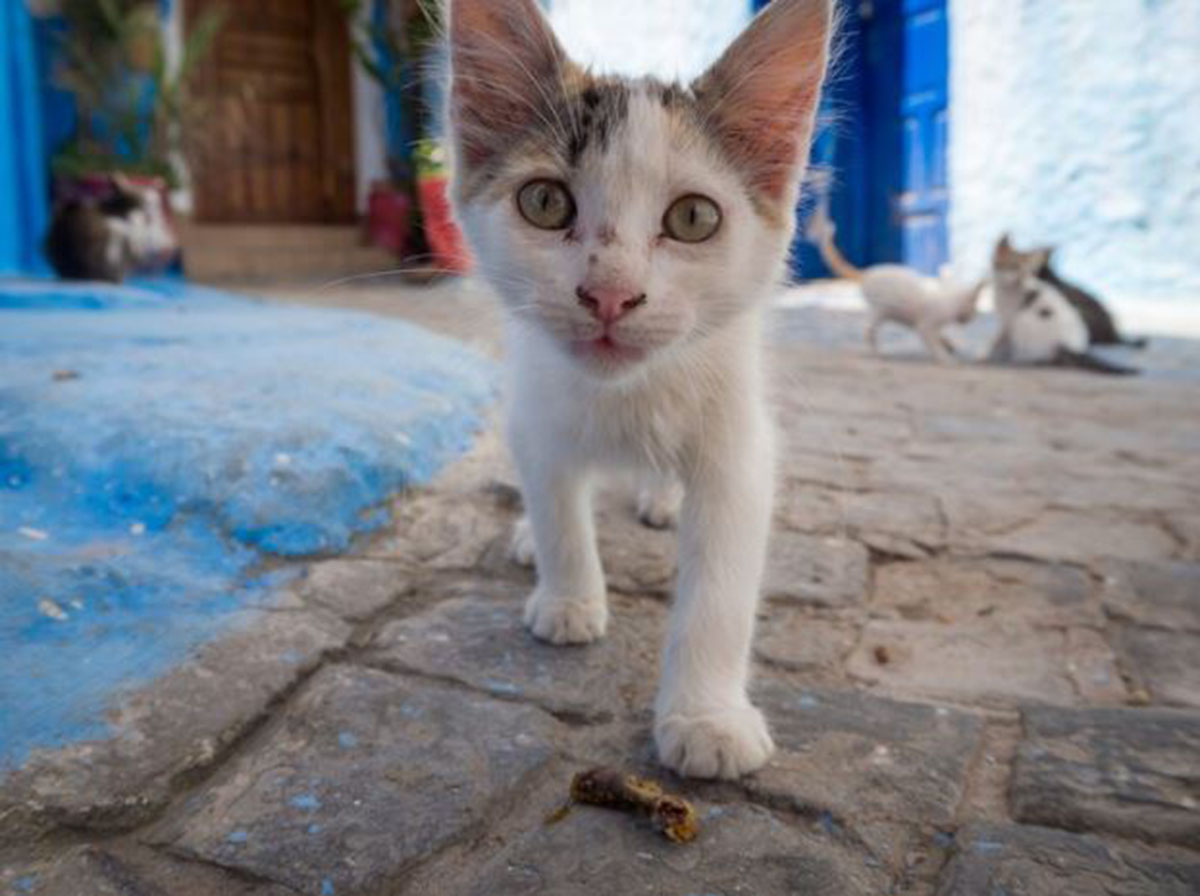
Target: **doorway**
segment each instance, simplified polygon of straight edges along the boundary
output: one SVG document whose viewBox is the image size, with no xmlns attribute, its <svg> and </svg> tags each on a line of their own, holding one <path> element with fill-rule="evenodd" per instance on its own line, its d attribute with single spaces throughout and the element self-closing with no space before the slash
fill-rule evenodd
<svg viewBox="0 0 1200 896">
<path fill-rule="evenodd" d="M 350 50 L 346 22 L 335 0 L 264 0 L 235 4 L 227 0 L 187 0 L 185 28 L 209 8 L 225 7 L 228 11 L 221 30 L 197 77 L 196 90 L 204 115 L 212 124 L 200 135 L 192 154 L 196 219 L 205 223 L 342 223 L 352 221 L 355 213 L 353 123 Z"/>
<path fill-rule="evenodd" d="M 827 123 L 813 143 L 812 165 L 829 172 L 829 202 L 842 252 L 857 266 L 896 261 L 933 274 L 948 258 L 947 220 L 949 207 L 947 160 L 949 129 L 948 85 L 949 43 L 946 0 L 839 0 L 843 8 L 839 66 L 825 88 L 819 120 Z M 806 277 L 828 273 L 815 250 L 801 239 L 795 247 L 796 274 Z"/>
</svg>

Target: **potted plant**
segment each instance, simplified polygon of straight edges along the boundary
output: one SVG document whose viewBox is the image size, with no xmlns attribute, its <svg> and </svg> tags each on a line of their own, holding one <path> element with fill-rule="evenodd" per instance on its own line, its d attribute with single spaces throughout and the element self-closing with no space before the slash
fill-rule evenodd
<svg viewBox="0 0 1200 896">
<path fill-rule="evenodd" d="M 362 67 L 379 85 L 389 106 L 387 148 L 390 181 L 373 185 L 368 206 L 368 230 L 374 242 L 393 249 L 401 240 L 398 232 L 401 208 L 408 208 L 403 256 L 413 263 L 413 271 L 456 272 L 467 270 L 466 254 L 446 197 L 447 180 L 438 114 L 437 79 L 426 75 L 438 46 L 439 6 L 418 0 L 386 0 L 365 16 L 365 0 L 340 0 L 350 26 L 354 53 Z"/>
</svg>

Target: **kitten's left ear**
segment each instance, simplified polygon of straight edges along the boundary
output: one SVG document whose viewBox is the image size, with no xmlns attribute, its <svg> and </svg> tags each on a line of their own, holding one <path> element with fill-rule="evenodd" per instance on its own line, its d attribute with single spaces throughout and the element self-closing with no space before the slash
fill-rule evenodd
<svg viewBox="0 0 1200 896">
<path fill-rule="evenodd" d="M 793 200 L 809 147 L 814 119 L 829 54 L 832 15 L 831 0 L 774 0 L 748 27 L 713 66 L 692 85 L 704 113 L 731 159 L 748 174 L 752 185 L 774 200 Z"/>
</svg>

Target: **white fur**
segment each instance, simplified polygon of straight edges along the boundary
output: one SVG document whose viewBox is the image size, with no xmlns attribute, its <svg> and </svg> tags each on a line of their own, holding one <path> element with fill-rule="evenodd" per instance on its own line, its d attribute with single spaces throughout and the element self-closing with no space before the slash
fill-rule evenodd
<svg viewBox="0 0 1200 896">
<path fill-rule="evenodd" d="M 773 750 L 765 719 L 747 698 L 752 633 L 763 570 L 773 494 L 774 440 L 764 387 L 763 315 L 784 270 L 798 169 L 778 201 L 783 213 L 773 220 L 754 204 L 745 179 L 712 143 L 671 116 L 652 84 L 631 83 L 627 119 L 611 133 L 607 149 L 586 152 L 577 169 L 563 171 L 540 155 L 512 153 L 478 197 L 456 193 L 458 216 L 484 275 L 498 292 L 505 310 L 510 382 L 507 430 L 529 517 L 514 536 L 513 555 L 537 560 L 538 584 L 526 604 L 525 621 L 535 636 L 556 644 L 588 643 L 603 635 L 608 621 L 605 581 L 596 544 L 591 500 L 603 477 L 632 469 L 652 479 L 641 511 L 657 524 L 670 523 L 681 486 L 679 574 L 655 708 L 655 736 L 661 761 L 684 775 L 734 777 L 762 766 Z M 648 299 L 607 331 L 615 342 L 645 352 L 641 358 L 623 360 L 578 350 L 606 330 L 576 299 L 576 286 L 593 281 L 616 284 Z M 533 178 L 554 178 L 568 183 L 579 211 L 570 233 L 537 229 L 523 220 L 512 197 Z M 712 198 L 722 210 L 721 228 L 706 242 L 686 245 L 663 235 L 663 213 L 678 198 L 691 192 Z M 818 27 L 829 18 L 822 0 L 777 0 L 770 16 L 788 28 Z M 484 22 L 478 0 L 456 0 L 452 14 L 467 13 Z M 510 14 L 536 14 L 530 3 L 503 0 Z M 798 35 L 758 31 L 782 46 L 794 46 Z M 756 73 L 761 69 L 752 52 L 745 64 Z M 820 68 L 810 62 L 805 77 L 820 77 Z M 512 89 L 541 90 L 527 82 Z"/>
<path fill-rule="evenodd" d="M 842 256 L 835 243 L 835 227 L 824 207 L 819 207 L 810 221 L 808 237 L 817 242 L 823 257 L 835 274 L 858 282 L 861 294 L 870 309 L 866 337 L 870 350 L 878 352 L 878 332 L 884 323 L 890 322 L 906 326 L 916 331 L 933 357 L 940 363 L 950 363 L 956 360 L 955 349 L 940 331 L 951 323 L 967 323 L 973 318 L 984 282 L 968 285 L 955 283 L 945 271 L 937 278 L 926 276 L 910 268 L 895 264 L 881 264 L 858 270 Z"/>
<path fill-rule="evenodd" d="M 607 622 L 606 593 L 593 526 L 590 497 L 600 475 L 634 467 L 655 475 L 676 475 L 686 491 L 680 523 L 679 583 L 656 708 L 656 736 L 662 761 L 686 775 L 734 777 L 762 765 L 772 750 L 765 723 L 746 697 L 751 637 L 763 566 L 773 487 L 773 438 L 764 396 L 761 344 L 762 313 L 781 272 L 789 234 L 764 227 L 734 174 L 704 146 L 675 147 L 658 100 L 636 92 L 617 144 L 574 179 L 581 239 L 574 245 L 522 222 L 510 201 L 461 208 L 465 230 L 508 311 L 507 346 L 511 378 L 508 431 L 527 506 L 540 582 L 526 605 L 526 622 L 536 636 L 555 643 L 586 643 L 603 635 Z M 595 267 L 646 291 L 649 302 L 614 328 L 621 337 L 654 353 L 626 371 L 572 357 L 563 341 L 596 335 L 597 325 L 574 299 L 574 286 Z M 711 241 L 694 246 L 658 241 L 662 215 L 675 196 L 700 191 L 718 201 L 724 213 L 722 228 Z M 618 239 L 604 246 L 595 235 L 603 223 L 614 230 Z M 513 171 L 512 187 L 544 172 Z"/>
<path fill-rule="evenodd" d="M 872 351 L 878 351 L 877 336 L 880 327 L 887 322 L 899 323 L 916 331 L 933 357 L 941 363 L 952 363 L 955 359 L 954 349 L 941 332 L 944 327 L 953 323 L 967 323 L 974 314 L 981 284 L 967 285 L 957 284 L 943 277 L 929 277 L 901 265 L 884 264 L 870 267 L 862 272 L 860 284 L 861 292 L 870 309 L 867 338 Z"/>
<path fill-rule="evenodd" d="M 1031 300 L 1023 298 L 1020 304 L 1016 303 L 1008 290 L 997 289 L 997 305 L 1003 303 L 1008 317 L 1002 317 L 1001 354 L 1014 363 L 1034 364 L 1055 362 L 1063 349 L 1076 354 L 1084 354 L 1089 348 L 1088 331 L 1081 315 L 1059 291 L 1049 284 L 1031 276 L 1026 278 L 1018 291 L 1022 296 L 1030 292 L 1037 295 Z"/>
</svg>

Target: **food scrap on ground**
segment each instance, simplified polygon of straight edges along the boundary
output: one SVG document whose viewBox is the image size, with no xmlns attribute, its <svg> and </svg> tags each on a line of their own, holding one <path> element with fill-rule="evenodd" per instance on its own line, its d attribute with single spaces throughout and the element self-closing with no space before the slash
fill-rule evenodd
<svg viewBox="0 0 1200 896">
<path fill-rule="evenodd" d="M 655 782 L 630 775 L 609 767 L 598 767 L 577 773 L 572 781 L 570 794 L 571 802 L 605 807 L 626 811 L 639 811 L 648 815 L 653 825 L 671 841 L 680 843 L 691 842 L 698 835 L 698 818 L 694 807 L 682 797 L 664 793 L 661 787 Z M 562 810 L 551 816 L 550 821 L 556 821 L 566 813 Z"/>
</svg>

